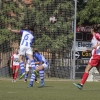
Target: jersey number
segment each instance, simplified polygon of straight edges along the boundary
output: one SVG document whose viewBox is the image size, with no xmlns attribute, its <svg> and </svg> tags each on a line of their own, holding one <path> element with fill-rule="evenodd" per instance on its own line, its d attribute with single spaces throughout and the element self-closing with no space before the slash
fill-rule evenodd
<svg viewBox="0 0 100 100">
<path fill-rule="evenodd" d="M 24 38 L 21 45 L 23 45 L 26 39 L 27 41 L 29 37 L 28 35 L 30 34 L 26 34 L 24 37 Z M 26 41 L 25 46 L 28 46 L 28 42 L 27 43 Z"/>
</svg>

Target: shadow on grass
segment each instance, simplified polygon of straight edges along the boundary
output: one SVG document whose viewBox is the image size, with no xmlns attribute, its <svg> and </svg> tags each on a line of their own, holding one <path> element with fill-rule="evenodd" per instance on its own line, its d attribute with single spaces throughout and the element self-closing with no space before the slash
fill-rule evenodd
<svg viewBox="0 0 100 100">
<path fill-rule="evenodd" d="M 45 88 L 52 87 L 54 86 L 38 86 L 38 88 Z"/>
</svg>

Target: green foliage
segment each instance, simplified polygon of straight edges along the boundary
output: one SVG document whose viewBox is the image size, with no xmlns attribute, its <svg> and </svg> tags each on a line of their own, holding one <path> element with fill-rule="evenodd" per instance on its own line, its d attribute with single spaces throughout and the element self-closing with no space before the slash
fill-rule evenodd
<svg viewBox="0 0 100 100">
<path fill-rule="evenodd" d="M 35 38 L 36 38 L 35 40 L 36 48 L 43 49 L 49 48 L 52 51 L 60 50 L 61 49 L 66 48 L 68 43 L 67 42 L 68 36 L 69 34 L 72 39 L 73 34 L 70 33 L 72 33 L 71 28 L 71 22 L 73 18 L 72 19 L 74 9 L 73 5 L 71 1 L 61 0 L 57 1 L 59 0 L 34 0 L 33 5 L 34 5 L 32 9 L 28 8 L 30 9 L 27 8 L 24 21 L 25 22 L 24 25 L 28 23 L 29 24 L 37 23 L 37 25 L 35 31 Z M 56 23 L 51 23 L 49 20 L 49 19 L 51 16 L 55 16 L 56 20 L 57 19 Z M 37 35 L 38 33 L 38 37 Z"/>
<path fill-rule="evenodd" d="M 19 3 L 17 2 L 15 2 L 11 0 L 6 1 L 8 0 L 4 0 L 1 2 L 1 5 L 0 16 L 1 14 L 0 19 L 0 29 L 1 27 L 0 32 L 0 44 L 1 44 L 6 41 L 10 41 L 14 39 L 16 36 L 16 35 L 12 33 L 7 30 L 8 26 L 10 25 L 13 27 L 11 28 L 19 29 L 22 25 L 22 23 L 21 22 L 24 17 L 21 15 L 23 9 L 21 8 L 19 8 Z M 19 39 L 18 37 L 17 39 Z"/>
<path fill-rule="evenodd" d="M 84 7 L 84 9 L 80 10 L 78 13 L 79 24 L 85 23 L 94 24 L 100 24 L 100 1 L 98 0 L 88 0 L 88 1 Z"/>
<path fill-rule="evenodd" d="M 6 0 L 8 1 L 2 1 L 2 9 L 0 12 L 1 15 L 0 20 L 0 27 L 2 27 L 2 29 L 0 29 L 0 43 L 4 42 L 5 40 L 9 41 L 14 39 L 17 36 L 14 34 L 10 33 L 7 29 L 7 25 L 10 24 L 11 24 L 12 28 L 17 29 L 19 29 L 25 26 L 26 25 L 31 25 L 35 23 L 36 23 L 36 26 L 34 34 L 35 36 L 35 43 L 34 47 L 38 48 L 41 50 L 46 49 L 50 49 L 51 51 L 62 50 L 63 48 L 67 48 L 68 40 L 69 39 L 68 36 L 72 38 L 71 23 L 73 19 L 73 17 L 72 19 L 74 9 L 72 1 L 66 0 L 33 0 L 33 3 L 30 8 L 30 5 L 27 5 L 23 2 L 19 2 L 19 0 L 14 1 L 10 0 Z M 49 20 L 49 18 L 54 15 L 57 20 L 55 23 L 51 23 Z M 14 16 L 10 16 L 9 13 L 12 12 L 16 15 Z M 18 39 L 19 39 L 18 35 L 17 38 Z M 22 6 L 19 6 L 20 5 Z"/>
</svg>

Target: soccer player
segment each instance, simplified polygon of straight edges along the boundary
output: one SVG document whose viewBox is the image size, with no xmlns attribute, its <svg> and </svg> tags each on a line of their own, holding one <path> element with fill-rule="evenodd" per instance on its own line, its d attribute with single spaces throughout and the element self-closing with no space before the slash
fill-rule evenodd
<svg viewBox="0 0 100 100">
<path fill-rule="evenodd" d="M 18 49 L 16 47 L 14 54 L 12 54 L 11 58 L 10 67 L 12 70 L 12 74 L 13 78 L 12 82 L 16 82 L 16 79 L 18 75 L 19 65 L 20 64 L 19 61 L 19 56 Z"/>
<path fill-rule="evenodd" d="M 34 64 L 33 55 L 32 44 L 34 40 L 34 34 L 33 36 L 34 30 L 35 25 L 31 25 L 33 26 L 27 26 L 25 30 L 12 30 L 9 26 L 8 30 L 14 33 L 18 33 L 22 35 L 21 39 L 19 52 L 20 56 L 20 69 L 22 74 L 24 74 L 25 70 L 25 66 L 24 61 L 25 54 L 27 54 L 30 60 L 31 65 L 33 68 L 34 70 Z"/>
<path fill-rule="evenodd" d="M 49 64 L 43 55 L 38 52 L 38 50 L 36 50 L 35 49 L 34 54 L 35 65 L 38 65 L 34 71 L 33 69 L 33 72 L 31 76 L 29 87 L 33 87 L 33 82 L 34 84 L 35 77 L 38 77 L 38 72 L 41 80 L 41 87 L 45 86 L 44 85 L 44 70 L 48 69 L 48 66 Z"/>
<path fill-rule="evenodd" d="M 25 60 L 26 64 L 25 77 L 25 82 L 27 82 L 28 75 L 30 70 L 32 70 L 32 69 L 29 58 L 28 58 L 26 54 L 26 62 Z M 37 83 L 39 83 L 38 79 L 37 81 L 37 76 L 35 79 L 36 84 Z M 21 79 L 23 77 L 22 75 Z M 35 66 L 35 65 L 34 64 L 34 66 Z"/>
<path fill-rule="evenodd" d="M 85 71 L 82 78 L 80 83 L 79 84 L 73 83 L 74 85 L 80 89 L 82 89 L 82 88 L 86 81 L 88 77 L 90 69 L 95 66 L 100 73 L 100 34 L 96 31 L 98 31 L 98 27 L 94 26 L 91 28 L 91 33 L 93 36 L 92 41 L 91 39 L 92 47 L 92 55 L 87 66 L 86 65 Z"/>
</svg>

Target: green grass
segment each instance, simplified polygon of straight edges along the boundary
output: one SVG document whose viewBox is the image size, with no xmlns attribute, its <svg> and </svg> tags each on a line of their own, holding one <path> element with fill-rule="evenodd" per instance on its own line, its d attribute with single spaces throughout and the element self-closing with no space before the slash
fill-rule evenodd
<svg viewBox="0 0 100 100">
<path fill-rule="evenodd" d="M 75 87 L 74 87 L 73 83 L 74 81 L 72 81 L 68 80 L 70 81 L 65 81 L 65 79 L 60 81 L 59 80 L 59 79 L 52 81 L 48 81 L 49 79 L 45 82 L 45 86 L 42 88 L 37 87 L 41 84 L 34 83 L 36 84 L 33 85 L 35 86 L 31 88 L 27 88 L 27 87 L 29 83 L 30 82 L 25 83 L 22 81 L 17 81 L 16 83 L 12 83 L 11 80 L 1 80 L 0 83 L 0 100 L 100 100 L 100 83 L 98 82 L 86 82 L 86 83 L 83 89 L 81 90 L 80 90 Z M 77 82 L 79 81 L 75 81 L 76 82 Z"/>
</svg>

